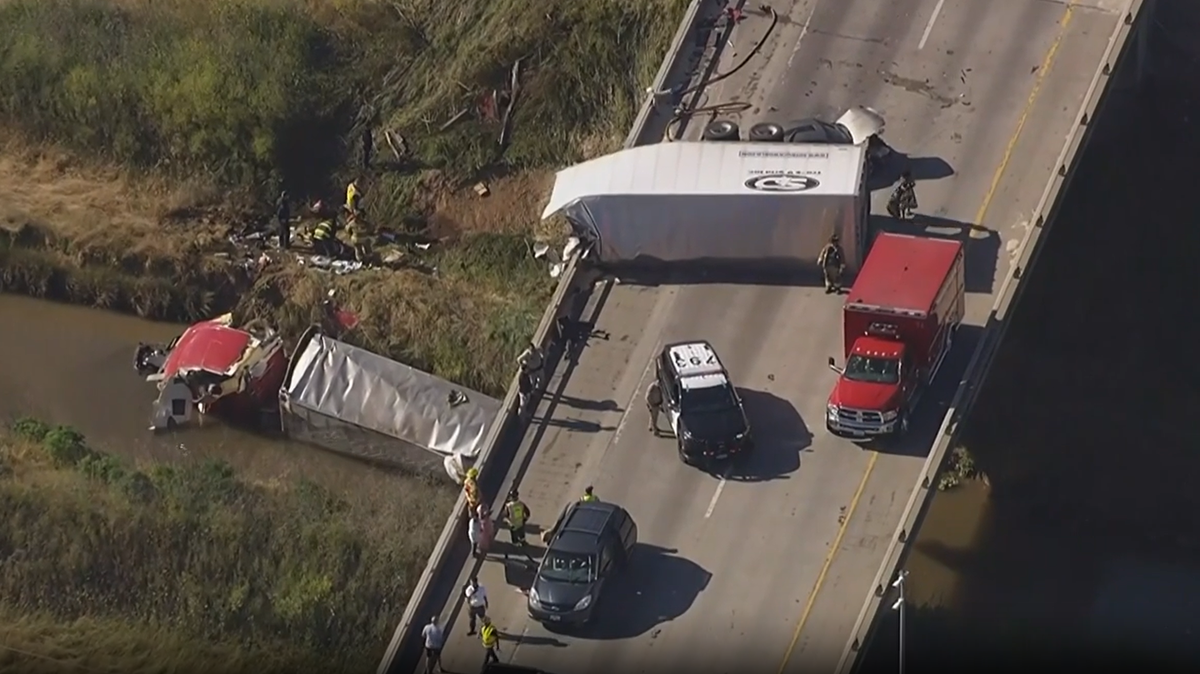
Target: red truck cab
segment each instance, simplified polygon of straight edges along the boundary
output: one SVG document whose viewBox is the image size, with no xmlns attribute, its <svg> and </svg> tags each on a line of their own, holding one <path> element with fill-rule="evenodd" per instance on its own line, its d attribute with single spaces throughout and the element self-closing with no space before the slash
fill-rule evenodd
<svg viewBox="0 0 1200 674">
<path fill-rule="evenodd" d="M 840 375 L 827 401 L 826 428 L 837 436 L 860 439 L 902 434 L 907 430 L 910 416 L 927 384 L 932 381 L 951 346 L 954 333 L 964 317 L 965 306 L 964 245 L 957 240 L 885 233 L 877 237 L 843 306 L 844 365 L 839 367 L 831 356 L 828 366 Z"/>
</svg>

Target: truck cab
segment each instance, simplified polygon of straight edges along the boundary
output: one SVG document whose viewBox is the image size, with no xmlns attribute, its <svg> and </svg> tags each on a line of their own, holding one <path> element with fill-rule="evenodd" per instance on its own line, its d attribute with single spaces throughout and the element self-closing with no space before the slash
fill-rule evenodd
<svg viewBox="0 0 1200 674">
<path fill-rule="evenodd" d="M 839 366 L 832 356 L 827 363 L 839 375 L 827 401 L 826 428 L 835 435 L 859 440 L 906 433 L 911 415 L 928 383 L 932 380 L 948 352 L 965 311 L 964 245 L 955 240 L 884 233 L 877 238 L 843 306 L 844 365 Z"/>
</svg>

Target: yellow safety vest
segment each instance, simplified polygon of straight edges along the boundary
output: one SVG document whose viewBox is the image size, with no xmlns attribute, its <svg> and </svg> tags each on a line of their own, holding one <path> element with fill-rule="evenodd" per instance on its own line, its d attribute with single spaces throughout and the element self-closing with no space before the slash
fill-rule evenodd
<svg viewBox="0 0 1200 674">
<path fill-rule="evenodd" d="M 314 229 L 312 237 L 315 240 L 325 240 L 329 238 L 333 235 L 333 229 L 332 224 L 328 221 L 321 221 Z"/>
<path fill-rule="evenodd" d="M 359 195 L 357 187 L 352 183 L 347 186 L 346 195 L 346 200 L 345 204 L 348 209 L 354 210 L 357 205 L 357 199 Z"/>
<path fill-rule="evenodd" d="M 591 502 L 598 501 L 598 497 L 593 494 L 585 494 L 581 499 L 582 502 Z"/>
<path fill-rule="evenodd" d="M 528 515 L 527 510 L 523 503 L 518 501 L 509 504 L 509 518 L 512 526 L 520 526 L 524 524 Z"/>
<path fill-rule="evenodd" d="M 496 633 L 496 628 L 492 625 L 488 624 L 483 626 L 480 633 L 483 645 L 487 648 L 492 648 L 496 646 L 498 642 L 498 637 Z"/>
</svg>

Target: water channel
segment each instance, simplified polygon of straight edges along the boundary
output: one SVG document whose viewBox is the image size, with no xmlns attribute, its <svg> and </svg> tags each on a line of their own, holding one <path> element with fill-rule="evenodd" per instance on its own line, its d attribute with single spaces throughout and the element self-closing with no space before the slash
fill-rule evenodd
<svg viewBox="0 0 1200 674">
<path fill-rule="evenodd" d="M 1105 109 L 1035 271 L 1025 281 L 1026 289 L 990 375 L 965 426 L 963 442 L 986 477 L 934 496 L 906 561 L 906 666 L 921 670 L 934 665 L 1089 663 L 1197 667 L 1200 655 L 1200 491 L 1194 485 L 1200 470 L 1200 430 L 1194 422 L 1200 405 L 1199 368 L 1193 356 L 1200 319 L 1194 307 L 1199 275 L 1195 165 L 1200 152 L 1200 77 L 1187 76 L 1180 87 L 1165 76 L 1154 89 L 1116 94 Z M 895 589 L 883 603 L 881 620 L 862 663 L 862 671 L 896 671 L 900 642 Z M 1128 81 L 1128 71 L 1115 75 L 1118 84 Z"/>
<path fill-rule="evenodd" d="M 316 448 L 256 435 L 207 420 L 203 426 L 155 436 L 148 429 L 151 404 L 157 393 L 153 385 L 134 373 L 132 357 L 138 342 L 167 342 L 186 326 L 147 321 L 123 315 L 0 293 L 0 389 L 0 420 L 25 414 L 79 429 L 94 448 L 134 460 L 183 461 L 211 458 L 225 460 L 249 478 L 265 481 L 307 478 L 338 492 L 363 494 L 393 488 L 398 478 L 386 471 Z"/>
</svg>

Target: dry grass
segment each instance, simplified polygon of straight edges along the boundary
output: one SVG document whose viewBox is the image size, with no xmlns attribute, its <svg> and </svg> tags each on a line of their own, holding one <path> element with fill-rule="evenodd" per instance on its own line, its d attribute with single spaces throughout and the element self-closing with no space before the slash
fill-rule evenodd
<svg viewBox="0 0 1200 674">
<path fill-rule="evenodd" d="M 408 480 L 387 499 L 338 498 L 311 483 L 259 484 L 239 480 L 225 464 L 207 462 L 175 467 L 156 465 L 132 466 L 93 451 L 70 429 L 50 429 L 32 420 L 20 420 L 0 437 L 0 506 L 7 515 L 0 523 L 0 557 L 5 560 L 0 582 L 0 647 L 0 663 L 49 671 L 210 671 L 219 662 L 223 671 L 365 671 L 376 662 L 426 560 L 454 494 L 452 489 L 415 479 Z"/>
<path fill-rule="evenodd" d="M 528 254 L 530 239 L 562 234 L 538 222 L 538 212 L 554 169 L 618 147 L 686 5 L 686 0 L 654 0 L 648 3 L 559 0 L 533 5 L 510 0 L 470 0 L 449 6 L 429 0 L 221 0 L 217 2 L 120 0 L 9 0 L 0 5 L 0 125 L 12 141 L 0 154 L 0 256 L 0 288 L 185 322 L 229 309 L 270 318 L 287 334 L 302 331 L 318 308 L 309 302 L 333 288 L 362 319 L 362 329 L 348 339 L 495 395 L 507 384 L 511 360 L 532 329 L 554 284 Z M 213 255 L 232 252 L 227 233 L 267 221 L 269 196 L 282 185 L 300 200 L 333 200 L 352 173 L 364 178 L 368 216 L 382 229 L 440 238 L 437 251 L 420 257 L 418 268 L 335 280 L 281 263 L 258 277 Z M 515 61 L 522 62 L 521 90 L 507 147 L 497 144 L 506 80 Z M 375 130 L 375 159 L 364 174 L 359 167 L 359 131 Z M 398 162 L 381 138 L 385 129 L 402 135 L 410 153 Z M 492 195 L 481 199 L 469 187 L 483 179 Z M 442 121 L 466 109 L 464 120 L 443 130 Z"/>
</svg>

